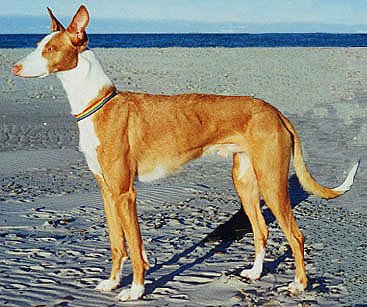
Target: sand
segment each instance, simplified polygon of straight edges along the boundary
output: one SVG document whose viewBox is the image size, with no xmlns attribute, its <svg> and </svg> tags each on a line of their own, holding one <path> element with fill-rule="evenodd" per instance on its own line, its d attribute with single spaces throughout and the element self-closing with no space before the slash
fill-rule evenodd
<svg viewBox="0 0 367 307">
<path fill-rule="evenodd" d="M 129 305 L 165 306 L 365 306 L 367 286 L 366 248 L 367 224 L 366 184 L 367 136 L 367 51 L 363 48 L 207 48 L 199 49 L 170 48 L 166 49 L 95 49 L 106 70 L 120 90 L 168 94 L 198 92 L 234 95 L 252 95 L 266 100 L 277 107 L 292 120 L 301 138 L 307 164 L 312 174 L 320 183 L 332 186 L 339 185 L 356 160 L 363 159 L 352 190 L 338 199 L 326 201 L 304 194 L 291 170 L 289 176 L 292 202 L 298 223 L 306 237 L 305 258 L 310 284 L 304 295 L 291 297 L 284 289 L 294 276 L 294 262 L 285 239 L 272 215 L 263 207 L 270 231 L 264 274 L 259 281 L 249 282 L 241 279 L 238 272 L 251 265 L 253 258 L 253 239 L 247 225 L 227 224 L 237 219 L 240 205 L 231 181 L 231 160 L 210 156 L 193 162 L 177 174 L 152 184 L 136 184 L 138 195 L 138 211 L 144 241 L 151 267 L 146 276 L 146 294 L 143 300 Z M 0 57 L 0 306 L 120 306 L 115 297 L 118 292 L 100 293 L 93 290 L 100 280 L 108 277 L 111 261 L 103 208 L 97 184 L 87 168 L 83 156 L 77 151 L 78 137 L 77 128 L 59 80 L 53 76 L 43 79 L 22 79 L 12 76 L 9 69 L 12 64 L 28 53 L 30 49 L 1 49 Z M 126 264 L 122 288 L 131 282 L 131 265 Z M 230 233 L 235 240 L 219 240 L 230 237 Z"/>
</svg>

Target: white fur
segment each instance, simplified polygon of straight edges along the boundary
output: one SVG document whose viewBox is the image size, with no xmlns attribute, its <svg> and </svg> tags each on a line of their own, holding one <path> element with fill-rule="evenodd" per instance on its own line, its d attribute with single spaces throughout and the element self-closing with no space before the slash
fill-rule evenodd
<svg viewBox="0 0 367 307">
<path fill-rule="evenodd" d="M 218 144 L 214 145 L 211 145 L 204 149 L 204 153 L 207 154 L 217 154 L 222 157 L 225 158 L 231 155 L 233 155 L 233 153 L 243 152 L 244 151 L 242 147 L 238 145 L 234 144 Z"/>
<path fill-rule="evenodd" d="M 132 283 L 132 287 L 129 289 L 124 290 L 120 292 L 120 293 L 117 297 L 118 300 L 123 301 L 127 301 L 136 300 L 142 297 L 144 293 L 144 285 L 138 285 L 134 283 Z"/>
<path fill-rule="evenodd" d="M 254 263 L 252 268 L 248 270 L 243 270 L 240 274 L 241 276 L 252 280 L 256 280 L 260 278 L 263 269 L 263 265 L 265 254 L 265 249 L 263 249 L 256 255 Z"/>
<path fill-rule="evenodd" d="M 303 292 L 305 290 L 303 286 L 298 278 L 294 278 L 296 279 L 291 283 L 290 283 L 288 287 L 288 291 L 292 294 L 299 294 Z"/>
<path fill-rule="evenodd" d="M 240 163 L 239 174 L 238 178 L 240 179 L 245 176 L 246 173 L 248 169 L 251 165 L 251 163 L 247 155 L 248 154 L 242 153 L 240 155 L 239 153 Z"/>
<path fill-rule="evenodd" d="M 350 190 L 351 186 L 353 185 L 354 179 L 354 178 L 359 167 L 360 162 L 357 162 L 353 167 L 349 173 L 345 180 L 340 186 L 333 189 L 335 191 L 345 192 Z"/>
<path fill-rule="evenodd" d="M 18 76 L 25 77 L 45 77 L 49 75 L 48 67 L 48 63 L 46 59 L 42 55 L 43 50 L 45 46 L 56 33 L 51 33 L 46 36 L 41 40 L 36 49 L 27 56 L 17 63 L 16 65 L 21 65 L 22 69 Z"/>
<path fill-rule="evenodd" d="M 97 153 L 96 148 L 101 144 L 96 134 L 94 127 L 93 122 L 87 118 L 78 122 L 79 132 L 79 149 L 84 155 L 86 159 L 88 166 L 92 173 L 101 177 L 102 179 L 102 173 L 100 165 L 98 161 Z"/>
<path fill-rule="evenodd" d="M 89 102 L 97 97 L 101 88 L 109 86 L 113 86 L 113 84 L 104 71 L 100 63 L 93 52 L 88 49 L 79 55 L 78 63 L 77 67 L 71 70 L 59 72 L 57 74 L 63 85 L 68 97 L 72 111 L 72 113 L 77 114 L 83 111 L 87 106 Z M 86 118 L 78 122 L 79 132 L 79 145 L 80 151 L 84 153 L 88 165 L 91 171 L 97 175 L 101 175 L 101 169 L 98 160 L 96 149 L 99 146 L 100 142 L 96 134 L 93 123 L 90 118 Z"/>
<path fill-rule="evenodd" d="M 103 280 L 96 286 L 95 290 L 102 292 L 109 292 L 118 287 L 120 282 L 120 280 L 116 280 L 108 279 L 107 280 Z"/>
<path fill-rule="evenodd" d="M 99 61 L 95 55 L 91 50 L 86 50 L 79 54 L 78 63 L 77 67 L 71 70 L 58 72 L 56 73 L 63 85 L 69 100 L 73 114 L 78 114 L 86 108 L 89 102 L 96 98 L 103 87 L 113 86 L 112 82 L 104 71 Z"/>
<path fill-rule="evenodd" d="M 149 182 L 162 178 L 163 178 L 170 174 L 169 173 L 164 166 L 165 165 L 158 165 L 152 172 L 144 174 L 139 174 L 139 181 L 144 182 Z"/>
<path fill-rule="evenodd" d="M 122 274 L 123 266 L 124 262 L 128 259 L 127 258 L 123 258 L 121 262 L 120 269 L 120 271 L 116 279 L 114 280 L 110 278 L 106 280 L 101 281 L 96 287 L 95 289 L 98 291 L 105 292 L 109 292 L 119 286 Z"/>
</svg>

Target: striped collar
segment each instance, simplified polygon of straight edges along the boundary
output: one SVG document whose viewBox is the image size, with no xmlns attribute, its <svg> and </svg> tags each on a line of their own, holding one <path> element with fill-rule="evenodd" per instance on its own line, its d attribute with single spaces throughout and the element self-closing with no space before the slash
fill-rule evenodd
<svg viewBox="0 0 367 307">
<path fill-rule="evenodd" d="M 74 117 L 79 121 L 88 117 L 97 111 L 101 108 L 109 101 L 119 93 L 116 90 L 114 91 L 103 98 L 97 101 L 93 104 L 86 108 L 85 110 L 78 114 L 74 114 Z"/>
</svg>

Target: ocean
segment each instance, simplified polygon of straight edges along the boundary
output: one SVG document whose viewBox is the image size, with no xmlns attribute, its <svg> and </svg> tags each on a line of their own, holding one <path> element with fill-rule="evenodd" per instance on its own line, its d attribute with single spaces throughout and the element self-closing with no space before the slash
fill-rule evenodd
<svg viewBox="0 0 367 307">
<path fill-rule="evenodd" d="M 185 47 L 189 48 L 208 47 L 225 47 L 229 48 L 250 47 L 367 47 L 367 34 L 341 34 L 319 33 L 277 33 L 255 34 L 233 34 L 211 33 L 189 33 L 187 34 L 89 34 L 89 47 L 94 48 L 152 48 Z M 31 48 L 35 47 L 37 43 L 45 34 L 0 34 L 0 48 Z"/>
</svg>

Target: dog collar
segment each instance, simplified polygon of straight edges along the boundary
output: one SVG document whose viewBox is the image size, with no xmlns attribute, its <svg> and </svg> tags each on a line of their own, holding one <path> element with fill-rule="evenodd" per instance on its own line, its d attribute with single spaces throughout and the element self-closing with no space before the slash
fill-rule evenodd
<svg viewBox="0 0 367 307">
<path fill-rule="evenodd" d="M 109 94 L 104 98 L 100 100 L 99 100 L 90 106 L 85 109 L 85 110 L 78 114 L 74 114 L 74 117 L 79 121 L 88 117 L 97 111 L 101 108 L 109 101 L 114 97 L 116 96 L 118 92 L 117 91 L 113 91 L 113 92 Z"/>
</svg>

